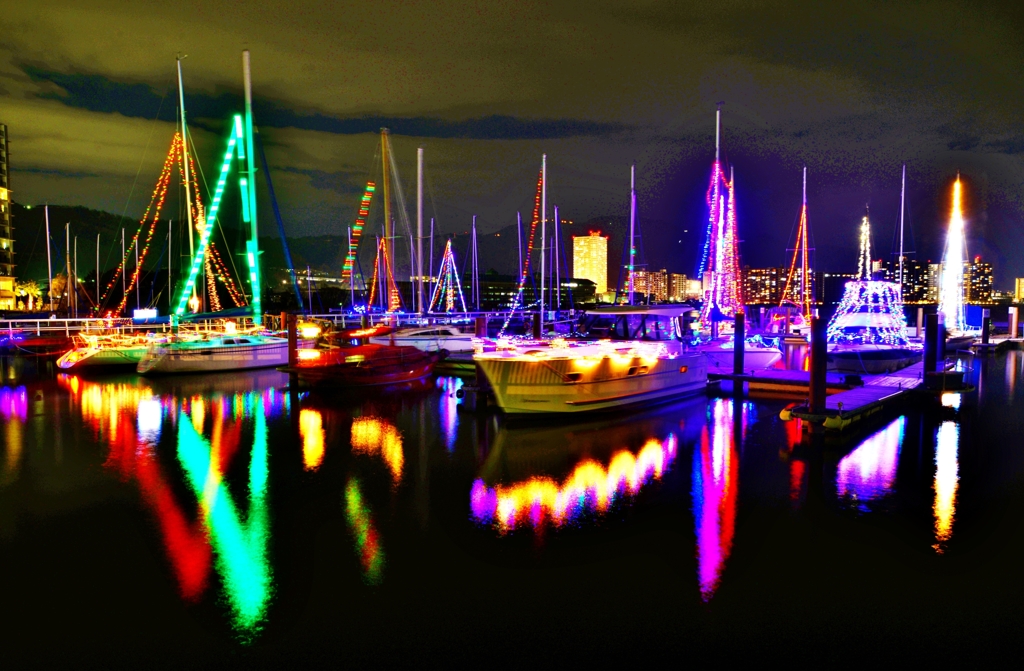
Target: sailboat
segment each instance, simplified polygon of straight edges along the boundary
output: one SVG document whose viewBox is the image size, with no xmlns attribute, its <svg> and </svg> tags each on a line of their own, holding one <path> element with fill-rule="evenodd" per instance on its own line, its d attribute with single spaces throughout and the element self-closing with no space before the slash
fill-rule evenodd
<svg viewBox="0 0 1024 671">
<path fill-rule="evenodd" d="M 250 65 L 249 51 L 242 52 L 245 99 L 245 115 L 235 115 L 213 197 L 205 217 L 188 275 L 178 295 L 171 317 L 172 329 L 177 331 L 179 321 L 185 318 L 186 307 L 197 311 L 200 303 L 196 294 L 196 286 L 200 271 L 207 259 L 207 253 L 231 168 L 237 157 L 243 221 L 249 225 L 249 239 L 245 247 L 252 295 L 248 311 L 257 330 L 262 325 L 261 287 L 256 209 L 255 172 Z M 288 339 L 270 336 L 258 331 L 234 333 L 234 322 L 225 322 L 225 333 L 199 339 L 174 338 L 171 342 L 150 346 L 136 368 L 140 374 L 206 372 L 282 366 L 288 362 Z M 183 141 L 187 141 L 183 112 Z M 192 214 L 189 200 L 190 236 Z"/>
<path fill-rule="evenodd" d="M 844 295 L 827 328 L 827 366 L 830 370 L 861 374 L 878 374 L 901 369 L 921 359 L 922 348 L 909 343 L 900 283 L 872 280 L 871 233 L 869 216 L 867 210 L 860 225 L 860 248 L 857 279 L 846 283 Z M 904 168 L 903 190 L 905 195 L 905 172 Z"/>
<path fill-rule="evenodd" d="M 809 230 L 807 199 L 807 170 L 806 165 L 803 169 L 803 194 L 795 246 L 784 286 L 778 306 L 768 310 L 762 328 L 764 333 L 794 344 L 807 343 L 814 300 L 813 275 L 810 262 Z"/>
</svg>

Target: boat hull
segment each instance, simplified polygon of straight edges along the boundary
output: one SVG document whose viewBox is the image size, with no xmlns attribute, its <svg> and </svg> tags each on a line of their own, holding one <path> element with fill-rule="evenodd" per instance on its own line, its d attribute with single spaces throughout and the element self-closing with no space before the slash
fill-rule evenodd
<svg viewBox="0 0 1024 671">
<path fill-rule="evenodd" d="M 498 406 L 508 415 L 568 414 L 617 410 L 642 404 L 673 400 L 705 391 L 707 382 L 707 362 L 702 353 L 652 359 L 638 357 L 606 358 L 581 371 L 577 360 L 569 359 L 552 359 L 541 361 L 525 361 L 521 358 L 503 358 L 478 355 L 476 362 L 490 386 Z"/>
<path fill-rule="evenodd" d="M 138 364 L 137 371 L 141 374 L 172 374 L 231 371 L 245 369 L 276 367 L 288 364 L 288 344 L 286 340 L 275 339 L 275 342 L 243 345 L 228 345 L 213 347 L 161 347 L 151 348 Z"/>
<path fill-rule="evenodd" d="M 749 349 L 744 351 L 744 370 L 761 370 L 769 368 L 782 358 L 782 353 L 774 349 Z M 734 362 L 734 350 L 716 347 L 702 351 L 708 359 L 708 368 L 715 372 L 733 372 Z"/>
<path fill-rule="evenodd" d="M 411 347 L 394 347 L 371 344 L 363 346 L 322 351 L 319 358 L 311 360 L 300 360 L 296 366 L 282 369 L 296 376 L 301 383 L 309 386 L 343 388 L 374 387 L 400 385 L 424 379 L 432 374 L 439 355 L 432 353 L 426 353 Z"/>
<path fill-rule="evenodd" d="M 369 338 L 369 342 L 373 344 L 413 347 L 423 352 L 435 352 L 443 350 L 450 352 L 472 352 L 474 348 L 472 336 L 460 337 L 396 337 L 392 339 L 386 336 Z"/>
<path fill-rule="evenodd" d="M 879 374 L 891 372 L 905 368 L 921 360 L 923 353 L 919 350 L 896 348 L 890 349 L 877 349 L 865 350 L 847 349 L 840 351 L 833 350 L 827 353 L 827 368 L 836 372 L 862 374 Z"/>
<path fill-rule="evenodd" d="M 147 352 L 147 346 L 136 346 L 134 347 L 112 347 L 81 349 L 71 350 L 60 357 L 57 362 L 58 367 L 64 370 L 95 370 L 102 369 L 135 368 Z"/>
</svg>

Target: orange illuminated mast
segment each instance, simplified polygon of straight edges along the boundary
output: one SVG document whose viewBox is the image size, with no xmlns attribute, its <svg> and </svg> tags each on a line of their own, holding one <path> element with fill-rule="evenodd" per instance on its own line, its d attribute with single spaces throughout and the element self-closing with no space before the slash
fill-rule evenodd
<svg viewBox="0 0 1024 671">
<path fill-rule="evenodd" d="M 796 242 L 785 285 L 780 302 L 780 307 L 789 301 L 799 307 L 806 322 L 811 317 L 813 302 L 813 285 L 810 268 L 808 236 L 808 214 L 806 188 L 807 182 L 807 170 L 806 165 L 803 170 L 803 191 L 802 204 Z M 799 272 L 799 278 L 798 282 L 793 281 Z"/>
</svg>

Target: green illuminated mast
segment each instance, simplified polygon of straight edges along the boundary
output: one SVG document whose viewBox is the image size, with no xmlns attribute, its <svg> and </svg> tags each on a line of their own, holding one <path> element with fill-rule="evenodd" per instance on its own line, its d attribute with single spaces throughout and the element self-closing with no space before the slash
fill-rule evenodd
<svg viewBox="0 0 1024 671">
<path fill-rule="evenodd" d="M 245 116 L 235 115 L 210 206 L 206 214 L 206 219 L 189 270 L 188 278 L 179 293 L 173 315 L 180 318 L 184 314 L 204 260 L 219 210 L 233 160 L 237 155 L 242 208 L 243 221 L 250 225 L 250 238 L 246 244 L 246 255 L 249 266 L 252 295 L 251 304 L 254 324 L 262 323 L 261 290 L 259 267 L 258 232 L 256 210 L 251 102 L 251 81 L 249 71 L 249 51 L 243 51 L 243 68 L 246 109 Z"/>
</svg>

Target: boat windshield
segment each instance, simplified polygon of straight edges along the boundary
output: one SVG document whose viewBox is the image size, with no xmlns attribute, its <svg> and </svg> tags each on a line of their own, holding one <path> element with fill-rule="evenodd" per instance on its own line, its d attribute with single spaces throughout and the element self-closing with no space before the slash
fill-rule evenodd
<svg viewBox="0 0 1024 671">
<path fill-rule="evenodd" d="M 602 339 L 623 340 L 668 341 L 680 339 L 680 328 L 677 319 L 669 315 L 649 314 L 598 314 L 585 315 L 581 330 L 586 337 Z"/>
</svg>

